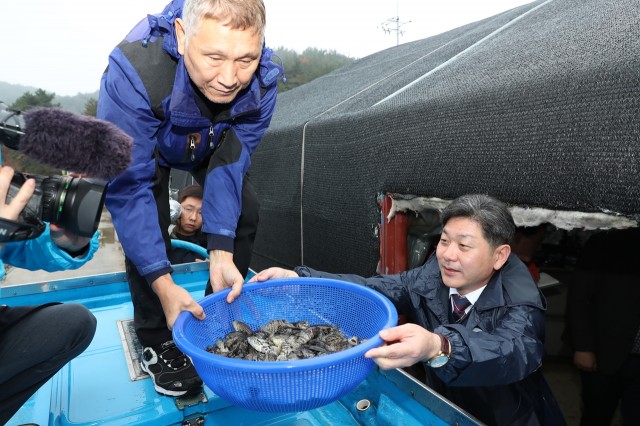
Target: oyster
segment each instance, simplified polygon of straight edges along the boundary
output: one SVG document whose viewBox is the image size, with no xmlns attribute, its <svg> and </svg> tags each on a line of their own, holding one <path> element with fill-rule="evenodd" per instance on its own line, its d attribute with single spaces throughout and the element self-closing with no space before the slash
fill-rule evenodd
<svg viewBox="0 0 640 426">
<path fill-rule="evenodd" d="M 207 351 L 225 357 L 257 361 L 287 361 L 311 358 L 336 352 L 350 348 L 364 341 L 356 336 L 346 337 L 337 325 L 322 324 L 312 325 L 307 321 L 290 322 L 283 319 L 276 319 L 271 321 L 254 331 L 246 324 L 237 320 L 232 321 L 233 331 L 206 348 Z"/>
</svg>

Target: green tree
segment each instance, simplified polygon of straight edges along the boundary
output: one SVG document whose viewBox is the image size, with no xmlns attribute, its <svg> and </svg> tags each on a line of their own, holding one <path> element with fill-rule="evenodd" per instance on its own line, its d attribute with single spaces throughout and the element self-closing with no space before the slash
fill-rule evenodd
<svg viewBox="0 0 640 426">
<path fill-rule="evenodd" d="M 37 89 L 33 95 L 31 92 L 26 92 L 21 96 L 12 104 L 11 108 L 23 111 L 27 110 L 34 107 L 60 107 L 60 104 L 56 103 L 57 104 L 52 103 L 52 102 L 56 95 L 52 92 L 47 92 L 42 89 Z"/>
<path fill-rule="evenodd" d="M 88 99 L 84 106 L 84 109 L 83 114 L 89 116 L 93 116 L 94 118 L 97 114 L 97 106 L 98 104 L 97 99 L 93 98 L 89 98 L 91 99 Z"/>
<path fill-rule="evenodd" d="M 291 49 L 280 47 L 273 50 L 280 58 L 284 66 L 287 81 L 284 85 L 280 80 L 279 85 L 280 92 L 292 89 L 350 63 L 352 63 L 355 59 L 338 53 L 334 50 L 329 51 L 315 48 L 307 48 L 300 54 Z"/>
</svg>

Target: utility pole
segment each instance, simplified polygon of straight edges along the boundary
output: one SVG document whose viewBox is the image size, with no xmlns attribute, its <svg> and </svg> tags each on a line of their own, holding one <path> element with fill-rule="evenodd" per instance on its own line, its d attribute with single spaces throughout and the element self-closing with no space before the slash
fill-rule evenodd
<svg viewBox="0 0 640 426">
<path fill-rule="evenodd" d="M 399 39 L 400 35 L 404 34 L 404 30 L 399 29 L 404 25 L 412 21 L 401 22 L 400 20 L 398 8 L 398 2 L 396 2 L 396 16 L 385 21 L 380 24 L 381 28 L 386 33 L 396 32 L 396 46 L 400 45 L 399 44 Z"/>
</svg>

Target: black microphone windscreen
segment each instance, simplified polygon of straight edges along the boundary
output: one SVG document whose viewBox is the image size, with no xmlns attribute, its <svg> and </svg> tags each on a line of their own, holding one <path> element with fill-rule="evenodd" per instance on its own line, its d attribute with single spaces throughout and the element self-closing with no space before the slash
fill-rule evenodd
<svg viewBox="0 0 640 426">
<path fill-rule="evenodd" d="M 114 124 L 97 118 L 78 114 L 58 108 L 33 108 L 23 112 L 25 123 L 24 135 L 20 139 L 19 150 L 36 161 L 57 168 L 108 180 L 112 179 L 128 168 L 131 162 L 132 138 Z"/>
</svg>

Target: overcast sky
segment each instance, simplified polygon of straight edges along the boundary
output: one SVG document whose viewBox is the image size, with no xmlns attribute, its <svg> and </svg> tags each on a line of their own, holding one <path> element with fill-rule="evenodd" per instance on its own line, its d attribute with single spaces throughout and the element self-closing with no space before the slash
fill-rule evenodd
<svg viewBox="0 0 640 426">
<path fill-rule="evenodd" d="M 0 81 L 37 87 L 61 96 L 92 92 L 98 89 L 100 77 L 107 63 L 108 54 L 133 26 L 148 13 L 159 13 L 169 0 L 111 0 L 100 2 L 93 0 L 7 0 L 1 4 L 4 18 L 0 30 L 1 47 L 0 52 Z M 309 47 L 331 50 L 353 57 L 359 58 L 396 45 L 398 33 L 395 22 L 400 24 L 399 42 L 403 43 L 425 38 L 496 14 L 527 3 L 533 0 L 264 0 L 267 10 L 266 42 L 269 47 L 286 47 L 300 52 Z"/>
</svg>

